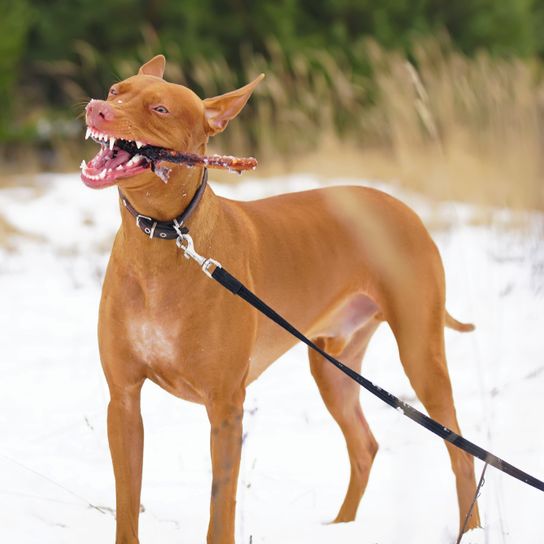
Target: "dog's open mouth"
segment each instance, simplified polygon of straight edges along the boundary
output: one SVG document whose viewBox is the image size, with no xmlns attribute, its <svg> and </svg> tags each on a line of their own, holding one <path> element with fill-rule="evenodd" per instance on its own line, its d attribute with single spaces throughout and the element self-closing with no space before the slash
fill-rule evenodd
<svg viewBox="0 0 544 544">
<path fill-rule="evenodd" d="M 153 166 L 153 162 L 141 153 L 147 146 L 143 142 L 119 139 L 89 127 L 86 134 L 86 140 L 89 136 L 96 142 L 100 144 L 101 148 L 95 157 L 88 163 L 81 161 L 81 178 L 84 183 L 91 188 L 104 188 L 115 184 L 119 179 L 131 177 L 145 171 Z"/>
<path fill-rule="evenodd" d="M 167 183 L 172 169 L 161 164 L 165 162 L 176 164 L 182 164 L 188 167 L 201 166 L 208 168 L 219 168 L 240 174 L 243 170 L 254 170 L 258 163 L 253 157 L 241 158 L 219 155 L 199 155 L 194 153 L 176 151 L 136 141 L 117 138 L 89 127 L 86 134 L 86 139 L 90 137 L 102 147 L 97 154 L 88 164 L 84 161 L 80 164 L 82 181 L 89 187 L 97 189 L 108 187 L 115 184 L 118 180 L 134 176 L 149 169 L 165 183 Z"/>
</svg>

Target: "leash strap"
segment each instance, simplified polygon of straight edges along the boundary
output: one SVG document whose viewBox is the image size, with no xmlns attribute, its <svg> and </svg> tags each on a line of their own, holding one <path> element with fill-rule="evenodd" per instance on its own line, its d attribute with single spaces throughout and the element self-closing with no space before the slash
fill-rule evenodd
<svg viewBox="0 0 544 544">
<path fill-rule="evenodd" d="M 120 198 L 128 212 L 135 218 L 137 226 L 150 238 L 157 238 L 165 240 L 173 240 L 179 238 L 180 235 L 188 233 L 188 229 L 183 225 L 192 214 L 199 203 L 206 189 L 208 177 L 208 170 L 204 167 L 201 184 L 185 210 L 177 217 L 170 221 L 160 221 L 148 216 L 140 214 L 132 205 L 119 189 Z"/>
<path fill-rule="evenodd" d="M 240 297 L 256 309 L 315 351 L 364 388 L 387 404 L 403 413 L 404 415 L 438 436 L 466 452 L 505 473 L 539 490 L 544 492 L 544 482 L 519 469 L 449 429 L 373 383 L 339 361 L 323 350 L 260 299 L 220 265 L 214 261 L 215 268 L 211 274 L 212 278 L 235 295 Z M 208 273 L 208 267 L 204 270 Z"/>
<path fill-rule="evenodd" d="M 485 463 L 482 471 L 480 479 L 478 484 L 472 501 L 464 521 L 463 526 L 458 535 L 457 539 L 456 544 L 460 544 L 464 535 L 470 519 L 472 515 L 477 500 L 481 494 L 481 490 L 485 482 L 485 474 L 489 463 Z"/>
</svg>

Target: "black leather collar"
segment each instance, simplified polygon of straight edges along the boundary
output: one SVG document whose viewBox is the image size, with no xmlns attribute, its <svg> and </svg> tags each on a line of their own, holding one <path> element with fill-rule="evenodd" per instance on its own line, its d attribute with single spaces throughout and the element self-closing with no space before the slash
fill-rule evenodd
<svg viewBox="0 0 544 544">
<path fill-rule="evenodd" d="M 160 221 L 148 216 L 140 214 L 131 204 L 119 188 L 119 193 L 121 200 L 128 211 L 136 220 L 137 226 L 150 238 L 156 238 L 164 240 L 171 240 L 176 239 L 183 234 L 187 233 L 189 229 L 183 225 L 193 212 L 199 203 L 206 189 L 208 177 L 208 169 L 204 168 L 201 184 L 186 209 L 177 217 L 170 221 Z"/>
</svg>

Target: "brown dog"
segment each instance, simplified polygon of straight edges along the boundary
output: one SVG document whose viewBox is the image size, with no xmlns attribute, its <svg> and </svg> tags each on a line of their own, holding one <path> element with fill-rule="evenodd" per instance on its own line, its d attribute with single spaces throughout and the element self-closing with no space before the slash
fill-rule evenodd
<svg viewBox="0 0 544 544">
<path fill-rule="evenodd" d="M 431 416 L 459 433 L 444 349 L 444 325 L 463 331 L 473 328 L 455 321 L 445 311 L 445 281 L 440 255 L 419 218 L 402 203 L 382 192 L 360 187 L 327 188 L 243 203 L 220 198 L 208 187 L 188 223 L 198 251 L 223 263 L 232 273 L 330 353 L 358 371 L 369 340 L 382 320 L 388 322 L 397 340 L 401 361 L 413 388 Z M 137 543 L 142 470 L 143 428 L 140 412 L 140 390 L 147 377 L 176 396 L 205 405 L 210 420 L 213 475 L 208 543 L 234 543 L 235 502 L 241 450 L 243 405 L 246 387 L 296 341 L 239 299 L 206 278 L 195 264 L 185 260 L 173 241 L 145 237 L 127 208 L 121 205 L 122 224 L 116 236 L 104 284 L 99 319 L 100 355 L 112 398 L 108 410 L 108 434 L 116 481 L 117 521 L 116 544 Z M 119 147 L 124 140 L 203 155 L 209 137 L 221 132 L 244 106 L 262 76 L 239 90 L 201 101 L 190 89 L 163 81 L 165 58 L 159 55 L 141 67 L 139 74 L 112 86 L 107 101 L 92 100 L 87 107 L 88 134 L 103 144 L 100 152 L 88 165 L 82 164 L 82 180 L 92 188 L 117 184 L 138 213 L 166 222 L 184 210 L 201 185 L 202 169 L 175 165 L 166 185 L 154 174 L 147 160 Z M 309 353 L 311 369 L 323 399 L 344 434 L 351 464 L 351 475 L 346 495 L 335 522 L 354 520 L 378 447 L 359 405 L 359 386 L 314 353 Z M 464 519 L 476 489 L 472 457 L 446 443 L 456 479 L 460 519 Z M 466 528 L 480 525 L 477 508 Z"/>
</svg>

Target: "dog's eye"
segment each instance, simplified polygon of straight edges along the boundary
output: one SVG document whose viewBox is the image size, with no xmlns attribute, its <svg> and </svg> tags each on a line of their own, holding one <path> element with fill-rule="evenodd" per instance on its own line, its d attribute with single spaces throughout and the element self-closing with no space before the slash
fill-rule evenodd
<svg viewBox="0 0 544 544">
<path fill-rule="evenodd" d="M 157 112 L 162 114 L 166 114 L 170 112 L 169 111 L 165 106 L 161 105 L 155 107 L 153 107 L 153 110 Z"/>
<path fill-rule="evenodd" d="M 109 91 L 109 95 L 114 95 L 112 96 L 118 95 L 118 91 L 115 87 L 111 87 Z"/>
</svg>

